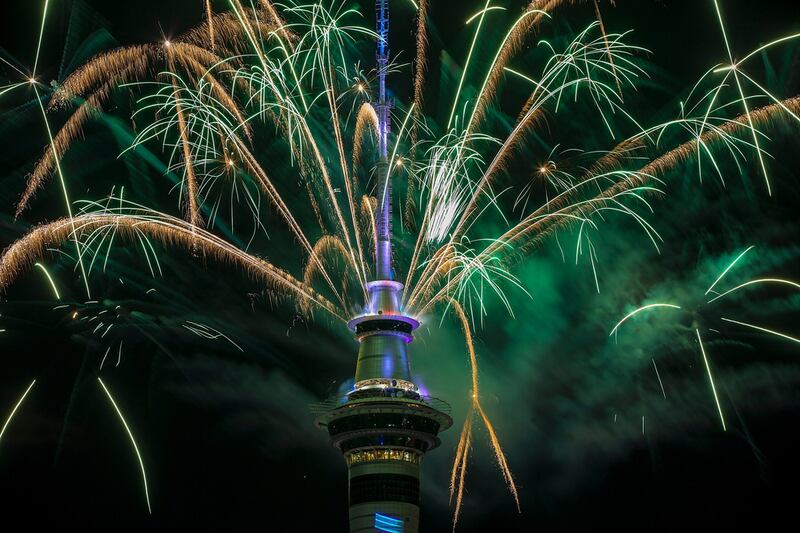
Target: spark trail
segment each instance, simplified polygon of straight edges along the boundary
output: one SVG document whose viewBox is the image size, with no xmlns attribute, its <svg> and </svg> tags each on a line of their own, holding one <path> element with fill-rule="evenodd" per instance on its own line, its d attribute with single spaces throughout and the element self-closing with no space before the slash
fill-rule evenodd
<svg viewBox="0 0 800 533">
<path fill-rule="evenodd" d="M 36 382 L 35 378 L 27 388 L 16 403 L 10 412 L 3 425 L 0 429 L 0 443 L 4 435 L 11 422 L 17 411 L 20 407 L 29 393 L 33 388 Z"/>
<path fill-rule="evenodd" d="M 102 389 L 107 396 L 111 404 L 124 427 L 130 440 L 139 464 L 142 477 L 145 498 L 149 514 L 152 514 L 147 477 L 144 462 L 133 434 L 125 418 L 117 404 L 113 396 L 101 378 L 98 375 L 97 379 Z"/>
</svg>

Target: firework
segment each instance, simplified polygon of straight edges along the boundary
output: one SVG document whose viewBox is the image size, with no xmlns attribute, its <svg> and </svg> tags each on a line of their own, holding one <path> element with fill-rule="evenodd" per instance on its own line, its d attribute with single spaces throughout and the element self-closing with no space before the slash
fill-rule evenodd
<svg viewBox="0 0 800 533">
<path fill-rule="evenodd" d="M 690 331 L 696 339 L 703 361 L 715 405 L 723 431 L 727 431 L 727 426 L 717 390 L 709 358 L 703 339 L 703 335 L 719 334 L 719 330 L 713 327 L 717 321 L 736 325 L 800 344 L 800 339 L 765 327 L 718 315 L 716 307 L 742 292 L 755 289 L 768 284 L 800 291 L 800 284 L 791 280 L 776 278 L 760 278 L 747 281 L 722 292 L 714 290 L 743 260 L 755 247 L 749 246 L 735 257 L 717 277 L 713 283 L 695 300 L 678 305 L 674 303 L 650 303 L 636 308 L 620 320 L 608 335 L 618 338 L 620 329 L 630 320 L 637 320 L 639 316 L 643 318 L 650 314 L 658 315 L 665 312 L 676 313 L 681 317 L 691 317 Z M 663 391 L 661 377 L 653 359 L 653 364 Z"/>
<path fill-rule="evenodd" d="M 455 495 L 455 507 L 453 521 L 453 530 L 455 530 L 461 511 L 473 426 L 473 419 L 479 416 L 490 436 L 490 442 L 503 477 L 516 504 L 520 511 L 519 495 L 511 471 L 497 435 L 492 424 L 481 405 L 479 386 L 477 358 L 474 347 L 470 325 L 470 321 L 462 307 L 457 300 L 451 300 L 452 308 L 463 330 L 469 357 L 471 375 L 470 408 L 464 423 L 451 473 L 450 492 L 451 502 Z"/>
<path fill-rule="evenodd" d="M 401 311 L 419 320 L 452 308 L 465 335 L 472 378 L 470 407 L 462 429 L 451 474 L 451 499 L 455 500 L 454 529 L 460 515 L 475 421 L 483 424 L 500 471 L 518 508 L 519 494 L 497 433 L 480 400 L 477 363 L 470 324 L 487 316 L 484 300 L 494 294 L 514 313 L 503 291 L 524 288 L 510 269 L 545 238 L 575 229 L 576 257 L 588 255 L 599 292 L 594 235 L 610 217 L 619 215 L 633 221 L 657 250 L 661 239 L 646 217 L 653 209 L 652 196 L 663 196 L 667 172 L 695 157 L 708 160 L 721 179 L 719 159 L 726 156 L 740 165 L 755 152 L 770 195 L 762 130 L 782 115 L 800 122 L 800 97 L 782 99 L 770 94 L 744 70 L 748 58 L 797 36 L 778 39 L 735 62 L 718 3 L 714 2 L 730 63 L 709 70 L 674 120 L 644 128 L 625 106 L 624 96 L 647 74 L 635 59 L 645 50 L 628 42 L 630 34 L 607 32 L 597 0 L 592 3 L 596 18 L 564 45 L 542 39 L 535 48 L 546 53 L 542 63 L 511 66 L 531 37 L 543 31 L 558 9 L 581 1 L 536 0 L 508 27 L 488 64 L 477 64 L 475 50 L 491 19 L 504 10 L 488 2 L 464 24 L 474 31 L 444 128 L 425 116 L 425 79 L 428 63 L 429 1 L 419 1 L 411 103 L 395 105 L 398 134 L 389 137 L 386 91 L 360 70 L 355 43 L 377 39 L 343 3 L 288 4 L 279 9 L 267 0 L 246 7 L 232 0 L 229 11 L 215 14 L 205 1 L 205 22 L 176 39 L 121 48 L 92 58 L 53 90 L 46 107 L 41 96 L 48 90 L 35 81 L 38 52 L 31 78 L 50 144 L 32 171 L 16 209 L 19 217 L 52 175 L 58 175 L 66 205 L 66 218 L 39 225 L 5 251 L 0 259 L 0 288 L 5 289 L 34 264 L 44 272 L 58 300 L 57 286 L 41 261 L 47 250 L 71 240 L 88 296 L 92 271 L 120 239 L 138 242 L 152 274 L 161 269 L 152 241 L 239 268 L 297 307 L 303 315 L 323 314 L 338 323 L 369 312 L 369 279 L 393 279 L 392 262 L 404 284 Z M 106 198 L 72 202 L 60 162 L 89 121 L 100 114 L 117 90 L 134 96 L 137 133 L 125 156 L 147 149 L 162 150 L 170 174 L 178 175 L 177 215 L 151 209 L 112 193 Z M 638 131 L 602 153 L 568 147 L 550 150 L 521 177 L 511 171 L 526 141 L 549 119 L 559 120 L 579 103 L 590 109 L 599 126 L 616 139 L 615 122 L 620 119 Z M 301 255 L 302 268 L 294 273 L 249 250 L 258 237 L 266 239 L 270 231 L 285 231 Z M 218 231 L 222 186 L 243 199 L 251 233 L 245 246 Z M 526 98 L 511 129 L 489 123 L 503 78 L 526 89 Z M 397 238 L 411 254 L 384 258 L 392 223 L 392 206 L 404 200 L 407 233 Z M 677 303 L 650 303 L 631 312 L 612 329 L 611 336 L 644 311 L 685 309 Z M 211 326 L 189 321 L 183 327 L 202 338 L 233 340 Z M 699 327 L 694 329 L 724 430 L 725 422 Z M 129 435 L 140 464 L 149 509 L 150 505 L 144 464 L 132 434 L 109 390 L 100 382 Z M 759 279 L 715 295 L 707 304 L 760 283 L 796 284 L 785 280 Z M 52 134 L 48 111 L 73 107 L 72 115 Z M 504 203 L 504 179 L 520 190 L 510 210 Z M 796 341 L 794 337 L 723 317 L 726 321 Z M 475 97 L 466 102 L 465 90 L 472 76 L 479 80 Z M 579 152 L 584 160 L 579 166 L 560 163 Z M 28 86 L 26 81 L 7 84 L 0 94 Z M 488 220 L 495 233 L 486 236 L 477 223 Z M 277 159 L 290 162 L 291 179 Z M 231 199 L 231 226 L 239 210 Z M 737 88 L 732 96 L 727 91 L 731 76 Z M 396 68 L 384 58 L 383 73 Z M 664 149 L 665 137 L 679 139 Z M 263 201 L 276 216 L 264 214 Z M 709 294 L 728 270 L 705 293 Z"/>
</svg>

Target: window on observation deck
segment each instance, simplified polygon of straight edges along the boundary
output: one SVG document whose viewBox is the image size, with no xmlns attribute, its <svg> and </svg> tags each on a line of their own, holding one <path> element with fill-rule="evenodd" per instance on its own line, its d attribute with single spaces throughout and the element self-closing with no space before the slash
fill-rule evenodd
<svg viewBox="0 0 800 533">
<path fill-rule="evenodd" d="M 349 506 L 370 502 L 395 502 L 408 503 L 416 506 L 420 505 L 419 479 L 413 476 L 397 474 L 380 473 L 382 474 L 370 474 L 357 476 L 350 479 L 349 490 Z"/>
<path fill-rule="evenodd" d="M 360 448 L 369 448 L 395 447 L 410 448 L 416 450 L 421 454 L 428 450 L 430 444 L 425 441 L 411 437 L 399 435 L 374 435 L 365 437 L 357 437 L 346 440 L 341 446 L 341 451 L 344 453 Z"/>
<path fill-rule="evenodd" d="M 419 464 L 421 459 L 421 455 L 412 451 L 395 449 L 371 449 L 367 450 L 362 450 L 351 453 L 346 456 L 348 466 L 365 462 L 380 461 L 402 461 L 414 464 Z"/>
<path fill-rule="evenodd" d="M 359 414 L 332 421 L 328 426 L 329 434 L 333 436 L 344 432 L 371 429 L 404 429 L 436 435 L 440 428 L 440 424 L 432 418 L 416 415 L 410 415 L 395 413 L 372 413 L 368 414 Z"/>
</svg>

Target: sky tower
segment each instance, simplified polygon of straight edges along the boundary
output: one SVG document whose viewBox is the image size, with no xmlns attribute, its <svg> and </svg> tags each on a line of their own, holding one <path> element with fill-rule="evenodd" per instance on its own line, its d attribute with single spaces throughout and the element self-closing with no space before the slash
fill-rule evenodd
<svg viewBox="0 0 800 533">
<path fill-rule="evenodd" d="M 379 162 L 376 169 L 376 221 L 375 280 L 367 284 L 369 299 L 362 315 L 350 321 L 349 325 L 359 343 L 359 348 L 354 388 L 343 397 L 330 399 L 318 406 L 317 426 L 327 429 L 333 445 L 343 453 L 348 469 L 348 488 L 350 533 L 361 532 L 416 533 L 419 529 L 420 495 L 420 469 L 424 454 L 439 445 L 438 433 L 452 426 L 448 405 L 442 401 L 422 395 L 412 378 L 408 349 L 419 322 L 403 313 L 401 306 L 403 285 L 395 280 L 392 265 L 392 200 L 391 171 L 388 155 L 391 125 L 391 102 L 387 96 L 386 76 L 390 59 L 389 40 L 389 0 L 376 0 L 377 64 L 380 97 L 375 107 L 379 121 Z"/>
</svg>

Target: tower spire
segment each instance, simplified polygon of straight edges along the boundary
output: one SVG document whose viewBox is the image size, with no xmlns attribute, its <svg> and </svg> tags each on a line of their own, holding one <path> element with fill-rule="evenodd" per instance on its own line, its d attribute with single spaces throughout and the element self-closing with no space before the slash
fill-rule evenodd
<svg viewBox="0 0 800 533">
<path fill-rule="evenodd" d="M 379 163 L 377 167 L 376 194 L 378 201 L 376 216 L 376 267 L 375 276 L 376 280 L 393 280 L 392 257 L 392 204 L 391 170 L 388 159 L 388 145 L 391 126 L 391 104 L 387 96 L 386 80 L 390 58 L 389 37 L 389 0 L 376 0 L 376 32 L 378 36 L 376 55 L 379 86 L 379 99 L 375 109 L 378 117 L 379 141 Z"/>
<path fill-rule="evenodd" d="M 379 84 L 379 100 L 377 106 L 380 136 L 379 147 L 381 159 L 386 160 L 388 156 L 388 137 L 390 130 L 390 109 L 388 103 L 386 87 L 386 81 L 390 57 L 389 38 L 389 0 L 376 0 L 376 32 L 378 36 L 376 55 Z"/>
</svg>

